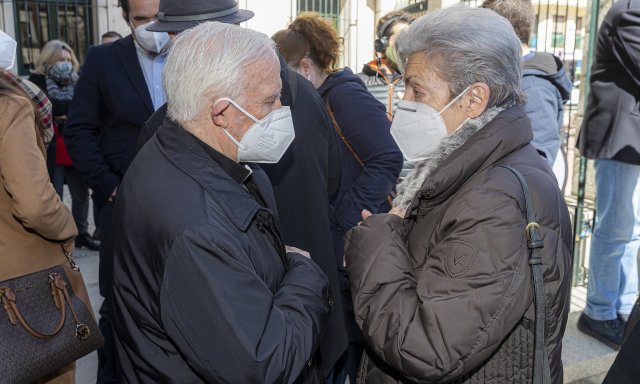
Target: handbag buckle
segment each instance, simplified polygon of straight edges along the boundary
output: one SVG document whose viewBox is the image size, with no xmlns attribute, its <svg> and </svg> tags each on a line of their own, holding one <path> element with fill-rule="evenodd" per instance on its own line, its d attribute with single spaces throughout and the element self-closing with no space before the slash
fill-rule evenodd
<svg viewBox="0 0 640 384">
<path fill-rule="evenodd" d="M 88 326 L 84 324 L 80 323 L 76 324 L 76 329 L 75 334 L 78 339 L 82 340 L 86 340 L 90 336 L 91 332 Z"/>
</svg>

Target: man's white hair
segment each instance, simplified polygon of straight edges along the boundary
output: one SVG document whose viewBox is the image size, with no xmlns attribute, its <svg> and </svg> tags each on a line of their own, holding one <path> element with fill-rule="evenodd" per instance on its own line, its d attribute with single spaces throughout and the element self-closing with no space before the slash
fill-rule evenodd
<svg viewBox="0 0 640 384">
<path fill-rule="evenodd" d="M 275 65 L 278 61 L 275 49 L 275 43 L 267 36 L 259 32 L 229 24 L 214 22 L 206 22 L 179 34 L 170 46 L 163 76 L 168 105 L 168 114 L 173 120 L 182 122 L 195 120 L 212 99 L 227 97 L 239 101 L 250 84 L 246 84 L 245 74 L 248 67 L 259 60 L 271 60 Z"/>
</svg>

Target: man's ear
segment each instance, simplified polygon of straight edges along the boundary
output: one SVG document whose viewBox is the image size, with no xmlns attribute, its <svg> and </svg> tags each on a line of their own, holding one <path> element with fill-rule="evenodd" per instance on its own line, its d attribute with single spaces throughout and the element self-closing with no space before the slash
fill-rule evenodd
<svg viewBox="0 0 640 384">
<path fill-rule="evenodd" d="M 477 82 L 471 86 L 468 93 L 469 97 L 469 105 L 467 110 L 467 114 L 469 118 L 474 119 L 480 116 L 484 112 L 487 107 L 489 101 L 490 95 L 490 90 L 487 84 L 481 82 Z"/>
<path fill-rule="evenodd" d="M 230 104 L 228 100 L 221 100 L 216 103 L 212 104 L 211 108 L 211 112 L 212 120 L 215 125 L 225 128 L 228 126 L 228 118 L 227 114 L 228 108 Z"/>
<path fill-rule="evenodd" d="M 130 27 L 130 22 L 128 16 L 128 15 L 123 9 L 122 11 L 122 16 L 125 20 L 128 26 L 129 25 Z"/>
</svg>

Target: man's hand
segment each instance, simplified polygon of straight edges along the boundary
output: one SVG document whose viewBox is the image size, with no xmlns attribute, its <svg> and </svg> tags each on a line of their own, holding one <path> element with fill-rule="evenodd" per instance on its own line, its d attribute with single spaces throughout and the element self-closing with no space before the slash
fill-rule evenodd
<svg viewBox="0 0 640 384">
<path fill-rule="evenodd" d="M 407 208 L 394 207 L 387 213 L 390 214 L 394 214 L 404 219 L 406 212 Z M 361 211 L 362 221 L 357 225 L 359 225 L 365 220 L 369 217 L 373 215 L 371 212 L 365 209 Z"/>
<path fill-rule="evenodd" d="M 365 220 L 369 217 L 372 216 L 372 213 L 369 211 L 365 209 L 361 212 L 362 221 L 357 224 L 359 225 Z"/>
<path fill-rule="evenodd" d="M 109 198 L 108 197 L 108 202 L 114 202 L 117 194 L 118 186 L 116 186 L 113 191 Z"/>
<path fill-rule="evenodd" d="M 305 251 L 295 247 L 286 245 L 285 248 L 287 253 L 295 253 L 299 254 L 308 258 L 310 258 L 310 256 L 309 252 Z"/>
</svg>

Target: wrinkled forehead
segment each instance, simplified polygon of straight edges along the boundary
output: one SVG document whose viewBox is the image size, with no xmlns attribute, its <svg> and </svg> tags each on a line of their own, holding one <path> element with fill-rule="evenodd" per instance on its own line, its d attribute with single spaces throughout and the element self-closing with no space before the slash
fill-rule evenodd
<svg viewBox="0 0 640 384">
<path fill-rule="evenodd" d="M 248 65 L 245 69 L 243 77 L 245 81 L 248 96 L 254 96 L 263 97 L 281 92 L 282 84 L 280 74 L 280 63 L 277 56 L 274 51 L 273 55 L 264 55 Z M 252 93 L 256 94 L 250 95 Z"/>
<path fill-rule="evenodd" d="M 407 59 L 403 76 L 406 83 L 412 79 L 430 83 L 437 83 L 446 82 L 442 72 L 445 68 L 443 66 L 444 60 L 440 57 L 423 52 L 417 52 L 410 55 Z"/>
</svg>

